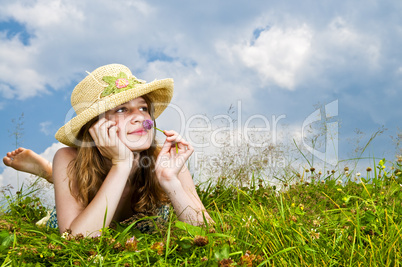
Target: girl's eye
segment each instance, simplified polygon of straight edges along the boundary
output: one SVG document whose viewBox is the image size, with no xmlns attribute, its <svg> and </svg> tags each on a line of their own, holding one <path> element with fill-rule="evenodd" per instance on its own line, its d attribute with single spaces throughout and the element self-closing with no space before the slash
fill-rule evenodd
<svg viewBox="0 0 402 267">
<path fill-rule="evenodd" d="M 140 110 L 146 112 L 148 112 L 148 107 L 143 106 L 145 107 L 140 107 Z"/>
<path fill-rule="evenodd" d="M 127 109 L 124 107 L 122 107 L 118 109 L 117 108 L 116 113 L 121 113 L 126 111 Z"/>
</svg>

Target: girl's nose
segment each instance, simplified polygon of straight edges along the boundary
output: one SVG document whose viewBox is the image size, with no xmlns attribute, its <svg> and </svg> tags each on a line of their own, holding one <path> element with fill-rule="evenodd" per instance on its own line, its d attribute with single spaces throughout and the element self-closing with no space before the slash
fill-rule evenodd
<svg viewBox="0 0 402 267">
<path fill-rule="evenodd" d="M 138 123 L 142 123 L 145 119 L 144 115 L 142 113 L 138 112 L 132 112 L 134 113 L 130 114 L 131 118 L 130 117 L 130 122 L 133 124 Z"/>
</svg>

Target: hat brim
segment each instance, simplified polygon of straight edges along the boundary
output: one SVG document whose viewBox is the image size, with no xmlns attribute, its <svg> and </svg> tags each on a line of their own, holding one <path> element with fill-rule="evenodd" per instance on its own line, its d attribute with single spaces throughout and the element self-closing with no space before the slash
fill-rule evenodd
<svg viewBox="0 0 402 267">
<path fill-rule="evenodd" d="M 88 107 L 87 103 L 79 103 L 82 105 L 83 111 L 71 119 L 63 126 L 58 130 L 55 136 L 57 140 L 66 145 L 72 147 L 79 147 L 80 142 L 77 138 L 78 133 L 87 122 L 111 109 L 143 95 L 147 95 L 154 106 L 154 118 L 157 118 L 166 108 L 169 104 L 173 95 L 174 85 L 173 79 L 164 79 L 160 80 L 156 80 L 152 82 L 144 84 L 137 84 L 134 88 L 115 94 L 100 98 Z M 74 107 L 75 111 L 80 110 L 80 107 Z"/>
</svg>

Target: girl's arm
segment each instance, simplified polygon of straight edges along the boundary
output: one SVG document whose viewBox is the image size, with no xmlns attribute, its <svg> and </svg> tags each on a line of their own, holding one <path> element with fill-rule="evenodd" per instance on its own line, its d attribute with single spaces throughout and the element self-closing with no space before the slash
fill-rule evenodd
<svg viewBox="0 0 402 267">
<path fill-rule="evenodd" d="M 105 215 L 106 214 L 105 226 L 108 226 L 112 220 L 120 200 L 131 170 L 131 165 L 133 161 L 132 153 L 125 147 L 127 153 L 123 156 L 118 157 L 118 150 L 123 148 L 118 146 L 122 144 L 116 135 L 116 130 L 111 121 L 101 120 L 92 129 L 99 133 L 90 132 L 102 154 L 106 154 L 111 159 L 119 159 L 116 160 L 93 200 L 85 207 L 75 199 L 73 195 L 77 188 L 72 188 L 73 192 L 70 191 L 69 184 L 69 179 L 67 175 L 69 163 L 76 157 L 76 150 L 73 148 L 62 148 L 55 155 L 53 163 L 53 173 L 56 203 L 56 210 L 60 232 L 62 233 L 67 229 L 71 229 L 72 234 L 96 235 L 103 226 Z M 109 143 L 106 147 L 105 140 L 116 140 L 116 143 Z M 102 132 L 107 133 L 109 137 L 102 136 Z"/>
<path fill-rule="evenodd" d="M 201 201 L 197 193 L 190 173 L 185 166 L 185 163 L 194 150 L 190 144 L 184 140 L 174 131 L 164 131 L 167 138 L 158 157 L 156 164 L 156 171 L 160 184 L 170 199 L 177 215 L 180 220 L 195 225 L 200 225 L 204 224 L 204 215 L 208 222 L 213 222 Z M 175 142 L 178 146 L 178 150 L 176 151 Z"/>
</svg>

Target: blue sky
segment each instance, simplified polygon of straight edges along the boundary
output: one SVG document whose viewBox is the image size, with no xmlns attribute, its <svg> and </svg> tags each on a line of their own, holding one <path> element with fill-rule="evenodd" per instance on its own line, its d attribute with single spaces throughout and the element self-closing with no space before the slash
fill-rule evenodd
<svg viewBox="0 0 402 267">
<path fill-rule="evenodd" d="M 241 101 L 241 128 L 251 116 L 259 115 L 267 118 L 272 127 L 272 116 L 285 116 L 278 124 L 278 129 L 291 133 L 282 141 L 291 143 L 291 138 L 299 138 L 304 120 L 319 107 L 338 100 L 337 119 L 339 126 L 339 158 L 354 157 L 353 149 L 359 137 L 364 145 L 372 134 L 382 127 L 388 129 L 373 141 L 369 149 L 371 154 L 392 159 L 397 150 L 390 136 L 396 137 L 402 127 L 401 89 L 402 77 L 402 1 L 284 1 L 280 3 L 273 1 L 154 1 L 128 0 L 123 1 L 35 0 L 1 0 L 0 23 L 0 114 L 2 125 L 0 132 L 0 155 L 16 148 L 11 134 L 16 126 L 12 121 L 24 114 L 22 135 L 19 140 L 21 145 L 51 158 L 57 147 L 54 133 L 64 124 L 66 115 L 70 108 L 69 98 L 73 88 L 88 72 L 108 63 L 126 64 L 138 78 L 148 81 L 170 77 L 175 79 L 175 95 L 172 102 L 184 114 L 187 121 L 197 115 L 206 115 L 215 127 L 220 127 L 214 116 L 226 114 L 231 105 L 237 108 Z M 173 108 L 157 120 L 162 128 L 181 129 L 177 109 Z M 11 179 L 1 164 L 0 184 L 7 184 Z M 259 126 L 263 120 L 255 119 L 251 125 Z M 238 108 L 232 115 L 237 116 Z"/>
</svg>

